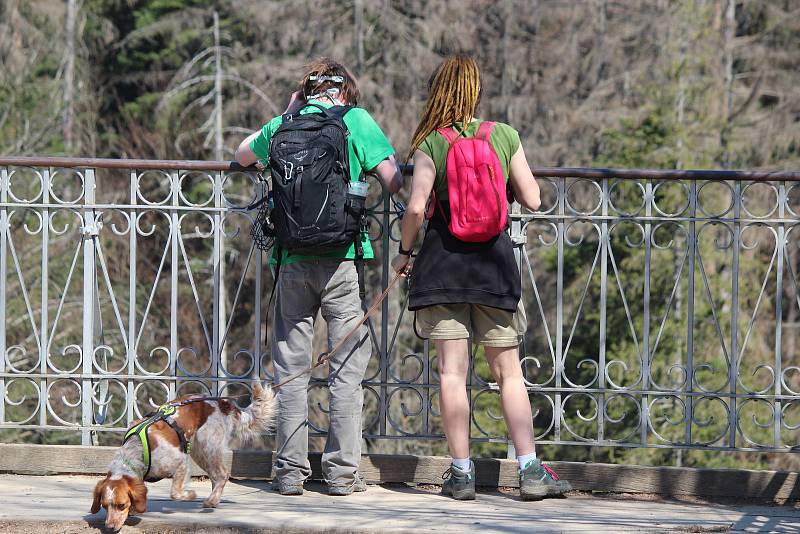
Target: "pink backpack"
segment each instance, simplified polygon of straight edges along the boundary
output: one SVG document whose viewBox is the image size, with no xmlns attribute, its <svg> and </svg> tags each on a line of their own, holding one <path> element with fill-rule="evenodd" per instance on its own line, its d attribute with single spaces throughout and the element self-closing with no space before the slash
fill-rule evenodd
<svg viewBox="0 0 800 534">
<path fill-rule="evenodd" d="M 437 130 L 450 144 L 447 156 L 446 168 L 450 211 L 449 230 L 454 237 L 467 242 L 484 242 L 498 235 L 506 227 L 508 214 L 505 177 L 502 166 L 489 141 L 495 122 L 482 122 L 475 136 L 470 138 L 461 137 L 453 128 L 442 128 Z M 436 200 L 434 191 L 427 218 L 432 216 Z"/>
</svg>

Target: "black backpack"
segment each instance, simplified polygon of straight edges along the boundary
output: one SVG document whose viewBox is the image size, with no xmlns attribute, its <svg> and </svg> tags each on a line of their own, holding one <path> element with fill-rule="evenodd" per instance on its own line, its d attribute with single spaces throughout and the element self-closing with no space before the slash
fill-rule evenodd
<svg viewBox="0 0 800 534">
<path fill-rule="evenodd" d="M 351 106 L 335 106 L 328 108 L 309 103 L 322 113 L 284 114 L 282 123 L 273 135 L 270 142 L 269 159 L 272 186 L 269 194 L 246 209 L 262 206 L 250 232 L 257 247 L 265 251 L 271 247 L 275 236 L 278 240 L 278 246 L 291 254 L 315 255 L 328 250 L 355 244 L 355 264 L 358 275 L 359 295 L 363 302 L 365 295 L 362 231 L 366 226 L 365 196 L 348 193 L 351 182 L 347 141 L 349 133 L 343 119 Z M 279 249 L 274 275 L 278 279 L 282 255 Z M 277 283 L 273 287 L 269 300 L 274 296 Z M 265 330 L 265 343 L 269 342 L 268 330 Z"/>
<path fill-rule="evenodd" d="M 347 141 L 349 133 L 342 117 L 352 108 L 348 106 L 335 106 L 329 109 L 310 103 L 322 112 L 314 113 L 287 115 L 271 139 L 269 163 L 272 179 L 272 206 L 271 218 L 279 246 L 290 254 L 313 254 L 355 243 L 357 256 L 363 255 L 360 232 L 365 219 L 364 198 L 348 194 L 350 179 Z"/>
</svg>

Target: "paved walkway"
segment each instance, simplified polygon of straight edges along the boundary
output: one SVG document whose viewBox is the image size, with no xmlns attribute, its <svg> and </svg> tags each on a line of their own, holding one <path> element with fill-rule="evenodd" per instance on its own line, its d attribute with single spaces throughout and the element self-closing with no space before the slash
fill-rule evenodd
<svg viewBox="0 0 800 534">
<path fill-rule="evenodd" d="M 269 490 L 267 482 L 229 482 L 219 508 L 204 511 L 199 500 L 210 491 L 210 482 L 195 480 L 189 485 L 199 493 L 198 502 L 176 502 L 168 499 L 169 480 L 150 484 L 148 513 L 131 519 L 122 532 L 215 533 L 289 533 L 312 532 L 339 533 L 385 532 L 442 533 L 480 532 L 493 533 L 587 532 L 656 533 L 689 532 L 757 532 L 800 533 L 800 505 L 776 506 L 701 504 L 672 501 L 579 495 L 530 503 L 522 502 L 515 495 L 496 492 L 480 493 L 476 502 L 457 502 L 425 490 L 402 486 L 390 487 L 370 486 L 368 492 L 344 498 L 327 496 L 322 485 L 312 485 L 301 497 L 283 497 Z M 0 531 L 17 534 L 66 532 L 71 533 L 100 532 L 105 512 L 89 515 L 92 489 L 99 477 L 75 476 L 32 476 L 0 475 Z"/>
</svg>

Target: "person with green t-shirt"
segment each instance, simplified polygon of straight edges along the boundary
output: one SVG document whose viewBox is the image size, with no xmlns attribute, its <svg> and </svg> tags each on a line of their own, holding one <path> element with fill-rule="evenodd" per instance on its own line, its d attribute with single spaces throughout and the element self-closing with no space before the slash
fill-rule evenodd
<svg viewBox="0 0 800 534">
<path fill-rule="evenodd" d="M 275 300 L 272 350 L 276 382 L 307 368 L 312 364 L 312 344 L 315 318 L 319 310 L 327 323 L 329 348 L 338 344 L 363 318 L 363 304 L 359 295 L 359 279 L 355 263 L 357 247 L 354 243 L 344 247 L 320 251 L 317 255 L 290 254 L 279 246 L 274 248 L 271 263 L 280 265 Z M 327 439 L 322 458 L 322 469 L 330 495 L 348 495 L 355 491 L 365 491 L 366 487 L 358 471 L 361 452 L 361 415 L 363 400 L 361 385 L 372 351 L 367 327 L 362 325 L 359 332 L 329 359 L 330 419 Z M 308 452 L 308 404 L 307 391 L 310 375 L 305 374 L 281 387 L 278 393 L 278 406 L 274 488 L 284 495 L 299 495 L 303 493 L 303 483 L 311 474 Z M 350 180 L 358 181 L 364 172 L 374 172 L 390 192 L 399 191 L 403 179 L 394 157 L 394 148 L 366 109 L 353 107 L 342 117 L 348 131 L 347 144 Z M 285 114 L 320 113 L 318 107 L 357 106 L 359 92 L 355 78 L 343 65 L 327 58 L 321 58 L 307 65 L 298 90 L 293 95 Z M 268 168 L 270 140 L 284 120 L 282 115 L 274 118 L 242 142 L 236 152 L 236 161 L 243 166 L 258 164 Z M 373 251 L 366 231 L 359 237 L 364 261 L 373 258 Z M 281 258 L 274 257 L 279 249 Z"/>
</svg>

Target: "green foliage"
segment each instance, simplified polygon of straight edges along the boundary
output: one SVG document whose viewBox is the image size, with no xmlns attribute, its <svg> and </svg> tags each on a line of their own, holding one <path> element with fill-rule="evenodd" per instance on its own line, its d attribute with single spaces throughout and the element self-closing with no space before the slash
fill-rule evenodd
<svg viewBox="0 0 800 534">
<path fill-rule="evenodd" d="M 611 167 L 630 168 L 676 168 L 676 157 L 665 147 L 674 147 L 676 143 L 676 126 L 672 117 L 664 108 L 658 108 L 637 122 L 632 119 L 623 119 L 619 127 L 603 131 L 601 135 L 601 145 L 598 160 L 598 164 Z"/>
</svg>

